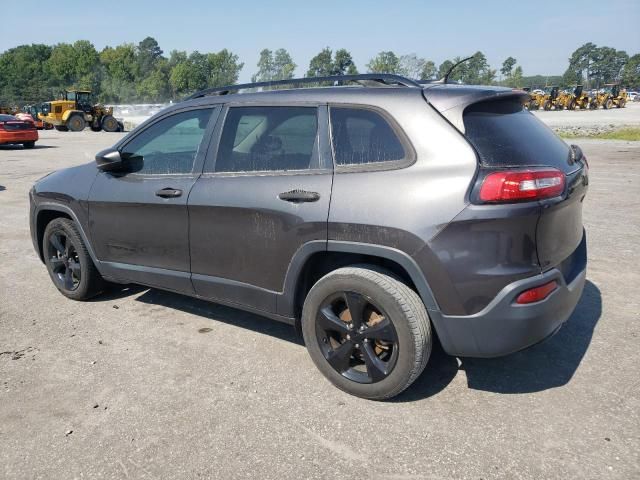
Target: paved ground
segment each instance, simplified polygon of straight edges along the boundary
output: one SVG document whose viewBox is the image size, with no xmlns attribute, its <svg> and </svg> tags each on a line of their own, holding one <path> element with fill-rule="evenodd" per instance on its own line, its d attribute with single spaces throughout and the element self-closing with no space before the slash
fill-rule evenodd
<svg viewBox="0 0 640 480">
<path fill-rule="evenodd" d="M 615 108 L 606 110 L 600 109 L 594 111 L 588 110 L 580 110 L 546 111 L 540 110 L 533 113 L 552 128 L 581 127 L 589 127 L 614 128 L 625 126 L 640 126 L 640 102 L 629 102 L 625 108 L 619 109 Z"/>
<path fill-rule="evenodd" d="M 290 328 L 253 315 L 159 291 L 140 288 L 122 289 L 83 304 L 64 299 L 54 288 L 29 241 L 27 191 L 34 180 L 51 170 L 90 160 L 94 152 L 113 143 L 118 134 L 46 132 L 35 151 L 0 148 L 0 479 L 130 478 L 240 478 L 521 479 L 640 479 L 640 382 L 638 378 L 640 321 L 639 271 L 640 219 L 640 143 L 582 141 L 592 172 L 590 192 L 585 202 L 585 221 L 589 236 L 589 274 L 585 294 L 570 321 L 555 337 L 524 352 L 500 359 L 458 361 L 437 351 L 422 377 L 395 402 L 372 402 L 351 397 L 335 389 L 320 376 Z"/>
</svg>

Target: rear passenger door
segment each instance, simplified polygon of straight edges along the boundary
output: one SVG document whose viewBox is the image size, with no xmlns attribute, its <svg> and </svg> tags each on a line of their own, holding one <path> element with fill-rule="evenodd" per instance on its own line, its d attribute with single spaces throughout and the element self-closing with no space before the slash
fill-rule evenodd
<svg viewBox="0 0 640 480">
<path fill-rule="evenodd" d="M 224 122 L 219 122 L 215 136 L 218 140 L 217 146 L 207 158 L 203 175 L 196 182 L 189 199 L 191 268 L 193 284 L 197 294 L 226 303 L 245 305 L 261 311 L 276 313 L 279 294 L 283 292 L 285 279 L 290 262 L 298 250 L 307 243 L 317 249 L 326 249 L 328 215 L 333 171 L 328 139 L 328 123 L 326 106 L 300 104 L 284 106 L 256 105 L 248 106 L 232 105 L 223 109 Z M 291 314 L 281 308 L 280 314 Z"/>
</svg>

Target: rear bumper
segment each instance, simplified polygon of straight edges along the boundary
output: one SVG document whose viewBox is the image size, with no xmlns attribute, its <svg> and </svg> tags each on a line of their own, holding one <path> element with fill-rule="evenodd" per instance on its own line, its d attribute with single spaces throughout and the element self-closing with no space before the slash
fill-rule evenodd
<svg viewBox="0 0 640 480">
<path fill-rule="evenodd" d="M 38 135 L 37 130 L 23 130 L 25 131 L 5 132 L 0 133 L 0 144 L 15 144 L 34 141 L 38 141 Z"/>
<path fill-rule="evenodd" d="M 543 340 L 555 332 L 569 317 L 575 308 L 581 296 L 586 278 L 586 242 L 585 238 L 572 257 L 571 273 L 565 263 L 542 274 L 517 281 L 504 288 L 488 306 L 476 314 L 467 316 L 454 316 L 435 313 L 432 318 L 444 349 L 449 355 L 475 357 L 493 357 L 505 355 L 524 349 Z M 526 305 L 515 304 L 516 297 L 525 290 L 542 285 L 553 280 L 558 283 L 558 288 L 542 301 Z"/>
</svg>

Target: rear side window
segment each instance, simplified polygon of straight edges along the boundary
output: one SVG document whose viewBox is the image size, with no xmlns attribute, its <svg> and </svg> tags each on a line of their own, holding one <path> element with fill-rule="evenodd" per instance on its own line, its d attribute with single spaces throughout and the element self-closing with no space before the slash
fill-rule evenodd
<svg viewBox="0 0 640 480">
<path fill-rule="evenodd" d="M 479 153 L 482 163 L 487 166 L 549 166 L 566 170 L 569 165 L 569 147 L 547 127 L 531 113 L 525 110 L 519 101 L 507 100 L 476 103 L 467 108 L 463 116 L 466 136 Z"/>
<path fill-rule="evenodd" d="M 216 172 L 286 171 L 293 170 L 305 170 L 318 168 L 318 134 L 317 107 L 232 107 L 227 114 L 219 146 L 215 167 Z"/>
<path fill-rule="evenodd" d="M 406 155 L 404 147 L 393 129 L 385 119 L 378 113 L 372 110 L 340 107 L 331 107 L 330 115 L 333 146 L 336 164 L 345 166 L 404 160 Z"/>
</svg>

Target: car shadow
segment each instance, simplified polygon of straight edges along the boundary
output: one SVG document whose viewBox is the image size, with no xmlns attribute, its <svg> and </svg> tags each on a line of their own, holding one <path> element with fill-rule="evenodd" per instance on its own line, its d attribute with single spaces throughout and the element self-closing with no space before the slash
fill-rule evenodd
<svg viewBox="0 0 640 480">
<path fill-rule="evenodd" d="M 507 356 L 492 359 L 458 358 L 446 354 L 436 340 L 429 362 L 423 374 L 405 391 L 390 401 L 397 402 L 409 402 L 421 400 L 435 395 L 444 390 L 462 369 L 466 374 L 468 388 L 504 394 L 517 394 L 537 392 L 562 386 L 569 382 L 577 370 L 591 342 L 594 329 L 602 314 L 602 300 L 600 290 L 592 282 L 587 281 L 581 298 L 571 317 L 556 334 L 540 343 L 522 351 Z M 138 294 L 136 301 L 154 305 L 160 305 L 209 319 L 213 321 L 227 323 L 299 345 L 305 346 L 301 336 L 289 325 L 236 309 L 174 293 L 135 285 L 113 287 L 92 301 L 111 301 Z"/>
<path fill-rule="evenodd" d="M 0 145 L 0 150 L 8 150 L 12 151 L 17 150 L 22 150 L 26 151 L 38 149 L 43 149 L 58 148 L 57 146 L 49 145 L 40 145 L 36 144 L 33 148 L 29 149 L 24 148 L 22 145 L 18 144 L 13 144 L 9 145 Z"/>
<path fill-rule="evenodd" d="M 6 187 L 2 185 L 0 185 L 0 191 L 2 191 L 6 190 Z"/>
<path fill-rule="evenodd" d="M 517 394 L 537 392 L 562 386 L 569 382 L 577 370 L 590 344 L 595 327 L 602 314 L 602 300 L 600 291 L 596 285 L 587 280 L 581 299 L 569 319 L 556 334 L 540 343 L 522 351 L 503 357 L 489 359 L 469 358 L 462 358 L 460 368 L 456 358 L 446 355 L 441 348 L 435 350 L 424 373 L 402 394 L 394 400 L 399 401 L 413 401 L 431 396 L 439 392 L 451 382 L 459 370 L 466 372 L 467 384 L 470 389 L 506 394 Z"/>
<path fill-rule="evenodd" d="M 292 326 L 241 310 L 175 293 L 136 285 L 114 285 L 102 294 L 91 300 L 95 302 L 112 301 L 139 294 L 135 300 L 143 303 L 162 306 L 206 318 L 213 321 L 226 323 L 303 346 L 303 341 Z"/>
</svg>

